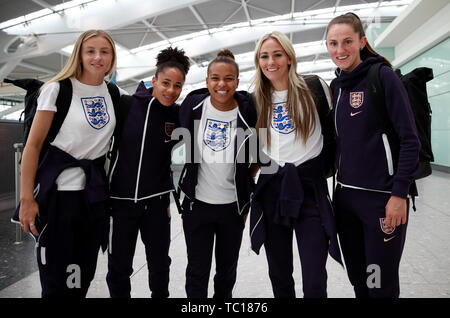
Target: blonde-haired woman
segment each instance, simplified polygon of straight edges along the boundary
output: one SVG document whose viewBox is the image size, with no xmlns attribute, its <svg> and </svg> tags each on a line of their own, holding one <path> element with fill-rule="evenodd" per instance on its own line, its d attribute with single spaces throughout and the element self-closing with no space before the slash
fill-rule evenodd
<svg viewBox="0 0 450 318">
<path fill-rule="evenodd" d="M 106 235 L 107 221 L 104 204 L 107 197 L 104 166 L 106 153 L 116 124 L 116 119 L 109 87 L 114 87 L 116 95 L 123 93 L 114 86 L 107 86 L 104 79 L 115 72 L 116 56 L 114 42 L 106 32 L 99 30 L 89 30 L 80 35 L 76 43 L 71 56 L 63 70 L 44 85 L 38 98 L 38 106 L 24 151 L 21 168 L 21 185 L 19 218 L 25 232 L 31 232 L 37 239 L 37 257 L 42 288 L 42 297 L 85 297 L 90 283 L 94 276 L 99 248 L 102 244 Z M 61 99 L 66 100 L 70 105 L 58 131 L 54 132 L 55 122 L 62 120 L 57 112 L 63 113 Z M 49 143 L 42 160 L 39 159 L 43 143 Z M 59 96 L 68 94 L 66 89 L 62 87 L 70 87 L 71 96 Z"/>
<path fill-rule="evenodd" d="M 297 74 L 297 64 L 295 52 L 288 38 L 282 33 L 276 31 L 262 36 L 256 48 L 255 55 L 256 74 L 254 79 L 256 104 L 258 111 L 258 118 L 256 126 L 262 145 L 263 152 L 278 169 L 268 172 L 263 165 L 252 200 L 250 228 L 252 248 L 258 254 L 260 247 L 264 244 L 274 296 L 278 298 L 295 297 L 295 284 L 292 276 L 293 268 L 292 239 L 295 231 L 301 263 L 304 297 L 327 297 L 326 287 L 327 275 L 325 267 L 328 253 L 341 264 L 340 254 L 324 170 L 323 158 L 324 130 L 318 115 L 323 113 L 328 114 L 330 109 L 330 96 L 329 89 L 324 81 L 315 76 L 302 77 Z"/>
</svg>

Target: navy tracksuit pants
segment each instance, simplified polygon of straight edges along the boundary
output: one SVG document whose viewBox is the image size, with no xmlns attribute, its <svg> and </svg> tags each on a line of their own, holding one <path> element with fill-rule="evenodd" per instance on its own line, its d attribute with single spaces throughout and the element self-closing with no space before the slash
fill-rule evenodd
<svg viewBox="0 0 450 318">
<path fill-rule="evenodd" d="M 140 231 L 142 242 L 144 243 L 147 262 L 149 286 L 152 298 L 163 298 L 168 297 L 169 273 L 171 261 L 169 256 L 170 236 L 170 218 L 167 211 L 170 203 L 169 193 L 138 202 L 120 200 L 112 200 L 111 206 L 110 241 L 109 246 L 107 284 L 112 298 L 131 298 L 131 285 L 130 278 L 133 272 L 133 262 L 138 234 Z"/>
<path fill-rule="evenodd" d="M 327 298 L 327 280 L 326 263 L 329 245 L 328 240 L 321 221 L 318 208 L 314 199 L 314 189 L 304 186 L 304 199 L 299 216 L 292 228 L 274 223 L 273 216 L 277 204 L 279 189 L 279 183 L 276 178 L 267 183 L 261 195 L 261 204 L 264 211 L 266 237 L 264 246 L 269 268 L 269 274 L 275 298 L 295 298 L 295 283 L 292 275 L 293 271 L 293 232 L 295 232 L 298 250 L 300 256 L 304 298 Z"/>
<path fill-rule="evenodd" d="M 350 282 L 353 286 L 357 298 L 399 298 L 399 266 L 406 236 L 407 223 L 390 230 L 383 227 L 380 219 L 385 218 L 385 207 L 390 197 L 390 194 L 347 188 L 338 185 L 334 197 L 335 210 L 338 234 Z M 409 220 L 409 202 L 407 203 L 407 214 Z"/>
<path fill-rule="evenodd" d="M 104 202 L 87 205 L 84 191 L 56 191 L 56 197 L 55 204 L 49 213 L 50 217 L 46 226 L 41 231 L 36 251 L 43 298 L 57 297 L 66 298 L 82 298 L 86 297 L 90 283 L 94 278 L 99 250 L 105 238 L 107 227 L 107 220 Z"/>
<path fill-rule="evenodd" d="M 187 252 L 188 262 L 186 272 L 186 292 L 188 298 L 207 298 L 208 292 L 208 285 L 212 260 L 213 246 L 215 240 L 215 250 L 216 272 L 214 278 L 214 298 L 231 298 L 234 285 L 236 280 L 238 260 L 244 226 L 244 221 L 243 216 L 239 215 L 236 203 L 224 204 L 209 204 L 196 200 L 190 209 L 188 200 L 183 201 L 183 226 L 187 248 Z"/>
</svg>

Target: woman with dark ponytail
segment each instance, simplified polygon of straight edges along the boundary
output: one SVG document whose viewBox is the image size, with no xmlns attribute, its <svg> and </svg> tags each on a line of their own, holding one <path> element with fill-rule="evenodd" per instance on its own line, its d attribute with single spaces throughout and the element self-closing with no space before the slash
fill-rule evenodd
<svg viewBox="0 0 450 318">
<path fill-rule="evenodd" d="M 122 98 L 120 107 L 129 107 L 124 123 L 120 141 L 113 146 L 110 174 L 110 223 L 108 268 L 107 281 L 111 297 L 130 297 L 131 286 L 130 279 L 137 238 L 139 231 L 145 247 L 149 276 L 149 285 L 152 297 L 157 298 L 168 297 L 169 271 L 171 260 L 169 256 L 170 234 L 170 224 L 169 195 L 174 189 L 170 166 L 171 162 L 171 152 L 176 142 L 171 140 L 172 131 L 179 126 L 179 107 L 175 102 L 179 98 L 190 64 L 189 59 L 182 50 L 170 47 L 161 51 L 157 57 L 156 71 L 149 90 L 142 81 L 133 96 Z"/>
<path fill-rule="evenodd" d="M 334 85 L 333 112 L 337 142 L 337 160 L 338 164 L 337 183 L 334 199 L 335 211 L 338 233 L 349 278 L 353 286 L 357 298 L 399 298 L 399 266 L 406 236 L 409 204 L 407 196 L 417 167 L 420 144 L 417 135 L 414 119 L 405 88 L 387 60 L 374 51 L 368 43 L 361 21 L 355 13 L 347 13 L 331 20 L 327 27 L 326 38 L 326 45 L 331 58 L 338 68 L 336 72 L 337 78 Z M 388 116 L 396 136 L 387 135 L 378 119 L 377 106 L 369 97 L 368 75 L 372 67 L 381 63 L 378 75 L 385 93 L 384 98 Z M 379 278 L 371 281 L 370 276 Z"/>
<path fill-rule="evenodd" d="M 249 210 L 250 197 L 254 184 L 249 167 L 249 140 L 252 135 L 250 128 L 254 127 L 256 120 L 256 110 L 249 102 L 249 94 L 245 91 L 235 91 L 239 83 L 239 69 L 232 53 L 228 49 L 218 53 L 217 57 L 208 66 L 206 82 L 207 87 L 193 91 L 183 101 L 180 112 L 180 125 L 190 131 L 191 139 L 190 151 L 180 178 L 179 189 L 185 194 L 182 206 L 183 227 L 186 241 L 188 262 L 186 272 L 186 292 L 188 298 L 207 298 L 213 247 L 215 242 L 216 273 L 214 277 L 214 298 L 231 298 L 236 278 L 238 258 L 246 216 Z"/>
</svg>

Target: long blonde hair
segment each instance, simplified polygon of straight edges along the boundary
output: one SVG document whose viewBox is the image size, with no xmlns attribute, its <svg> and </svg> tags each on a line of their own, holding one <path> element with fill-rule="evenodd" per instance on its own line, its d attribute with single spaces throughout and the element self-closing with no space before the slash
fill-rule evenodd
<svg viewBox="0 0 450 318">
<path fill-rule="evenodd" d="M 277 40 L 284 50 L 291 61 L 289 68 L 288 77 L 289 81 L 287 99 L 287 107 L 289 115 L 295 126 L 295 136 L 297 139 L 300 135 L 305 145 L 310 134 L 315 128 L 315 112 L 314 114 L 315 105 L 310 91 L 305 81 L 297 73 L 297 64 L 295 51 L 289 39 L 282 33 L 278 31 L 274 31 L 264 35 L 259 41 L 255 50 L 254 60 L 256 72 L 252 82 L 255 88 L 255 94 L 258 113 L 258 119 L 256 125 L 257 132 L 260 132 L 260 128 L 266 129 L 270 126 L 272 115 L 272 98 L 273 88 L 271 82 L 263 73 L 259 65 L 259 58 L 262 44 L 269 38 Z M 266 138 L 267 146 L 270 146 L 270 134 L 266 134 Z"/>
<path fill-rule="evenodd" d="M 81 34 L 78 38 L 75 44 L 71 55 L 69 59 L 62 70 L 54 77 L 48 81 L 42 86 L 44 86 L 50 83 L 55 82 L 71 77 L 80 78 L 83 72 L 83 68 L 81 62 L 81 52 L 82 44 L 87 40 L 93 37 L 97 36 L 105 38 L 111 45 L 112 49 L 113 57 L 110 70 L 105 74 L 110 80 L 116 71 L 117 55 L 115 45 L 113 40 L 110 35 L 106 32 L 102 30 L 88 30 Z"/>
</svg>

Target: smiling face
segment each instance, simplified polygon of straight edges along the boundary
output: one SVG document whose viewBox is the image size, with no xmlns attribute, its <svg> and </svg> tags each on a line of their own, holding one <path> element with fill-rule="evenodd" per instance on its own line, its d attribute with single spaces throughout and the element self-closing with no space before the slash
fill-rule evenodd
<svg viewBox="0 0 450 318">
<path fill-rule="evenodd" d="M 289 67 L 291 63 L 291 59 L 290 59 L 281 45 L 275 38 L 269 38 L 262 43 L 258 59 L 259 66 L 264 75 L 269 79 L 273 87 L 277 90 L 284 90 L 288 89 L 289 77 Z"/>
<path fill-rule="evenodd" d="M 365 47 L 367 40 L 365 36 L 360 39 L 359 33 L 355 32 L 351 25 L 343 23 L 331 25 L 328 31 L 326 45 L 331 58 L 338 68 L 346 72 L 351 72 L 362 62 L 360 54 L 361 49 Z"/>
<path fill-rule="evenodd" d="M 216 108 L 220 110 L 225 111 L 233 109 L 236 105 L 233 96 L 239 83 L 239 79 L 237 77 L 237 71 L 234 65 L 229 63 L 221 62 L 217 62 L 210 65 L 208 76 L 206 80 L 207 87 L 211 97 L 211 102 Z"/>
<path fill-rule="evenodd" d="M 83 42 L 81 49 L 81 61 L 83 68 L 81 78 L 87 80 L 87 82 L 91 82 L 92 78 L 95 81 L 103 81 L 104 76 L 109 72 L 112 66 L 113 56 L 113 49 L 109 41 L 103 37 L 99 36 L 94 36 Z"/>
<path fill-rule="evenodd" d="M 178 68 L 174 67 L 166 67 L 158 73 L 158 77 L 153 77 L 152 81 L 153 89 L 152 96 L 158 99 L 161 104 L 165 106 L 171 106 L 177 100 L 181 93 L 184 82 L 184 77 L 182 72 Z"/>
</svg>

